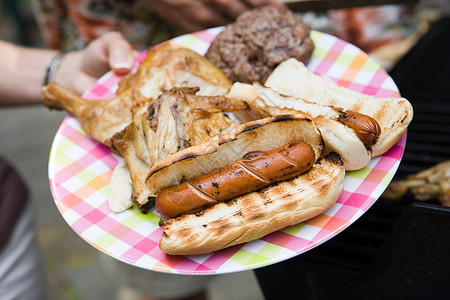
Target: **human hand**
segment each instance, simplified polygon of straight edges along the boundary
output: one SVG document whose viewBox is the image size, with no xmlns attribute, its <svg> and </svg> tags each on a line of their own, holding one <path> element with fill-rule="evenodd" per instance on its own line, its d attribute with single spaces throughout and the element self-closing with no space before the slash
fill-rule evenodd
<svg viewBox="0 0 450 300">
<path fill-rule="evenodd" d="M 260 6 L 268 5 L 285 6 L 280 0 L 145 0 L 154 12 L 167 21 L 189 32 L 196 31 L 212 27 L 224 25 L 234 21 L 240 14 L 247 10 Z"/>
<path fill-rule="evenodd" d="M 134 57 L 138 54 L 119 32 L 108 32 L 92 42 L 84 50 L 70 52 L 64 57 L 54 77 L 54 81 L 74 91 L 80 95 L 95 84 L 96 80 L 111 69 L 118 74 L 122 75 L 128 73 L 133 65 Z"/>
</svg>

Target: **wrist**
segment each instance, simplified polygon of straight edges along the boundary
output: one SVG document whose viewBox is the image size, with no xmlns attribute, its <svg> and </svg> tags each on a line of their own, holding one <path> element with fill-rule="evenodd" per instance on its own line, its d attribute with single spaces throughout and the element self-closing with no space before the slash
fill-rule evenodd
<svg viewBox="0 0 450 300">
<path fill-rule="evenodd" d="M 55 72 L 53 77 L 53 81 L 65 87 L 70 89 L 74 89 L 74 81 L 78 71 L 80 70 L 81 64 L 81 55 L 80 51 L 73 51 L 65 54 L 63 58 L 60 60 L 59 65 Z"/>
<path fill-rule="evenodd" d="M 59 52 L 49 61 L 43 82 L 43 86 L 47 85 L 54 80 L 56 73 L 63 59 L 66 54 L 65 52 Z"/>
</svg>

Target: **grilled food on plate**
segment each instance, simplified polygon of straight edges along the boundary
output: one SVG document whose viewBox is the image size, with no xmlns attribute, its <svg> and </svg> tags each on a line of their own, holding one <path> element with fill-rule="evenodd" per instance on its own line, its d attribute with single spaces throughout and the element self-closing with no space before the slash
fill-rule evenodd
<svg viewBox="0 0 450 300">
<path fill-rule="evenodd" d="M 43 101 L 50 108 L 65 109 L 79 121 L 83 129 L 96 140 L 110 147 L 112 152 L 124 158 L 113 173 L 110 195 L 111 209 L 118 212 L 131 204 L 131 199 L 144 212 L 154 205 L 163 218 L 160 224 L 163 230 L 160 246 L 161 250 L 169 254 L 189 255 L 206 253 L 256 239 L 276 230 L 307 220 L 323 212 L 335 203 L 343 190 L 345 171 L 365 167 L 373 157 L 385 153 L 404 133 L 412 118 L 412 107 L 405 98 L 382 99 L 361 94 L 333 84 L 313 74 L 293 56 L 308 61 L 312 50 L 308 27 L 290 15 L 284 18 L 278 9 L 269 8 L 254 11 L 239 20 L 238 25 L 229 26 L 213 43 L 207 54 L 222 70 L 241 77 L 234 84 L 209 60 L 186 48 L 174 48 L 167 43 L 149 50 L 146 57 L 134 74 L 127 75 L 121 82 L 113 99 L 99 100 L 85 100 L 54 82 L 43 88 Z M 290 39 L 267 38 L 269 51 L 247 53 L 235 51 L 250 41 L 253 48 L 261 43 L 258 38 L 269 32 L 276 33 L 278 37 L 291 34 Z M 246 29 L 246 23 L 265 25 L 263 32 L 251 32 L 246 36 L 236 37 Z M 229 50 L 236 64 L 230 70 L 230 61 L 224 64 L 222 55 Z M 260 81 L 270 75 L 265 83 L 253 83 L 255 73 L 262 69 Z M 230 37 L 234 45 L 219 47 Z M 288 44 L 283 51 L 277 52 L 284 42 Z M 269 16 L 273 12 L 273 21 Z"/>
</svg>

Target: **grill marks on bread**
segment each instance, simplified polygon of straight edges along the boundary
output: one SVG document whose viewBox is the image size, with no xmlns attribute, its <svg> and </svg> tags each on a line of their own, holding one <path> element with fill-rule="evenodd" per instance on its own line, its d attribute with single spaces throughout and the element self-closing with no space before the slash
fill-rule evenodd
<svg viewBox="0 0 450 300">
<path fill-rule="evenodd" d="M 227 203 L 220 203 L 210 208 L 204 210 L 199 214 L 190 214 L 160 222 L 164 231 L 160 245 L 161 250 L 169 254 L 188 255 L 206 253 L 219 250 L 229 246 L 260 238 L 269 233 L 294 224 L 301 222 L 319 214 L 335 203 L 342 191 L 345 173 L 342 162 L 336 154 L 331 154 L 319 160 L 309 172 L 290 180 L 281 182 L 261 190 L 238 197 Z"/>
</svg>

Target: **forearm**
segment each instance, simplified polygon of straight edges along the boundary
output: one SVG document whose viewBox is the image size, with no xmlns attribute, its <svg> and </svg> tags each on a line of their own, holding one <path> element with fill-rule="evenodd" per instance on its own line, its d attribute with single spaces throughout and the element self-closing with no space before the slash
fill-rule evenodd
<svg viewBox="0 0 450 300">
<path fill-rule="evenodd" d="M 57 54 L 57 51 L 40 49 L 30 49 L 14 45 L 1 41 L 0 42 L 0 105 L 22 105 L 39 104 L 41 100 L 41 89 L 49 61 Z"/>
<path fill-rule="evenodd" d="M 85 91 L 93 86 L 98 78 L 111 69 L 118 74 L 124 75 L 129 72 L 133 65 L 135 53 L 130 45 L 119 32 L 109 32 L 92 42 L 85 49 L 67 53 L 60 61 L 50 81 L 53 81 L 81 95 Z M 41 91 L 50 61 L 57 55 L 57 51 L 51 50 L 20 47 L 0 40 L 0 106 L 9 106 L 41 104 Z"/>
</svg>

